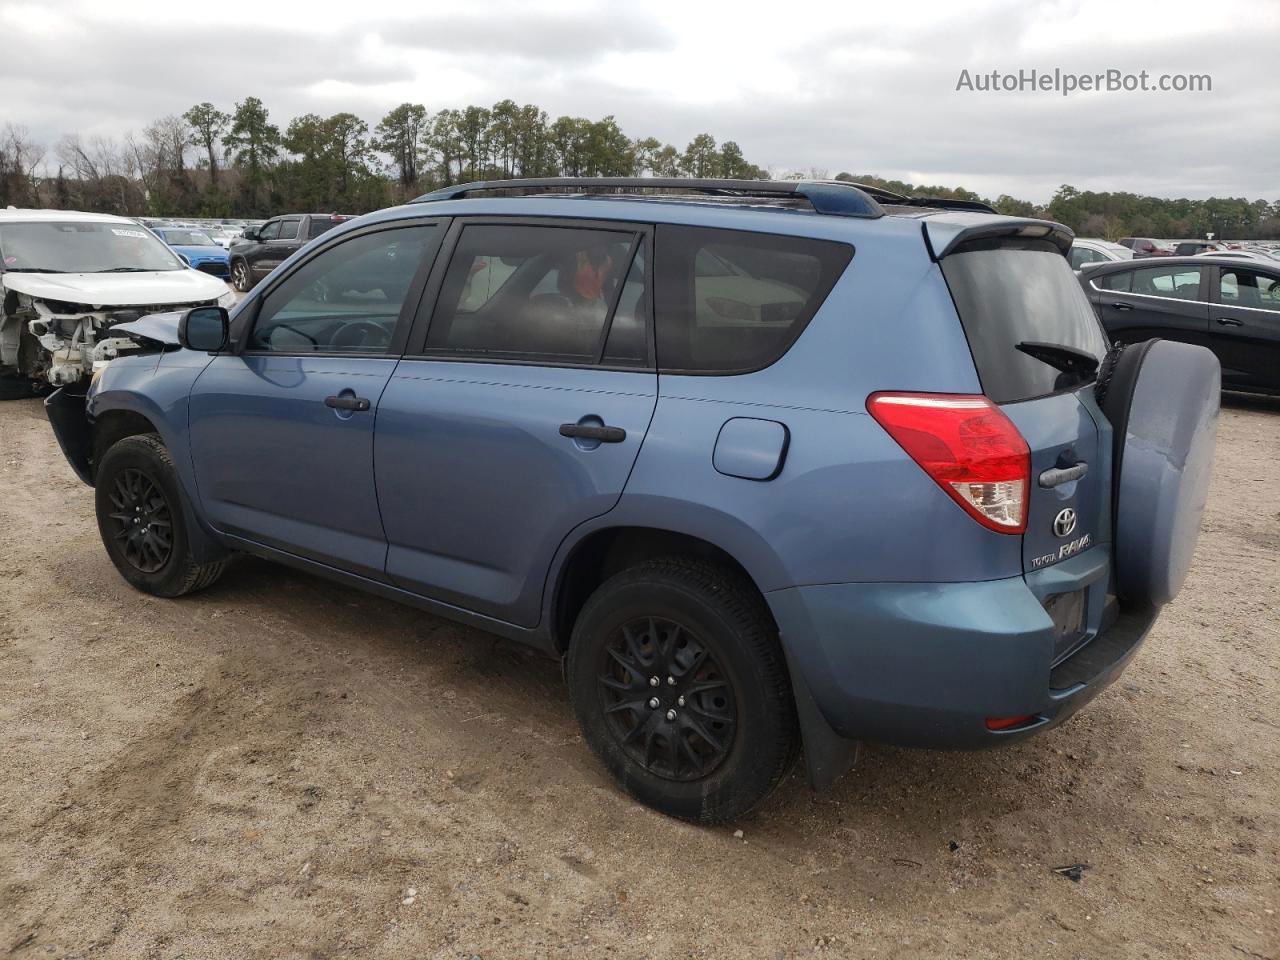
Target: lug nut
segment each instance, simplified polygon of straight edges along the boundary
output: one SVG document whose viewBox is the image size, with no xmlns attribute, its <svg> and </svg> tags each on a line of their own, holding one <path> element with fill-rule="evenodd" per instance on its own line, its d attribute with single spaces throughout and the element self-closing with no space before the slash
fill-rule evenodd
<svg viewBox="0 0 1280 960">
<path fill-rule="evenodd" d="M 676 679 L 672 676 L 667 676 L 667 684 L 670 686 L 676 686 Z"/>
<path fill-rule="evenodd" d="M 651 687 L 655 687 L 659 686 L 660 682 L 659 677 L 654 676 L 649 679 L 649 684 Z"/>
<path fill-rule="evenodd" d="M 677 705 L 681 707 L 685 706 L 685 696 L 680 696 L 677 700 Z"/>
<path fill-rule="evenodd" d="M 665 716 L 668 721 L 674 721 L 678 715 L 674 709 L 670 709 L 666 712 Z"/>
<path fill-rule="evenodd" d="M 654 697 L 648 701 L 648 706 L 652 709 L 656 709 L 660 706 L 660 702 L 658 698 Z"/>
</svg>

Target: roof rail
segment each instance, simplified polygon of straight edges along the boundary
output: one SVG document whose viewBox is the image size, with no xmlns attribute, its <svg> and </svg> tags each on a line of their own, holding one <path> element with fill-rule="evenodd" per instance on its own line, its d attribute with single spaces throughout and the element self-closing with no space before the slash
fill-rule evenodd
<svg viewBox="0 0 1280 960">
<path fill-rule="evenodd" d="M 475 182 L 446 187 L 418 197 L 413 202 L 430 202 L 465 198 L 480 193 L 503 191 L 521 191 L 542 192 L 574 190 L 609 190 L 622 192 L 630 190 L 672 190 L 730 198 L 778 198 L 796 197 L 808 201 L 816 213 L 841 216 L 877 218 L 885 214 L 880 205 L 863 187 L 838 181 L 781 181 L 681 178 L 642 178 L 620 177 L 566 178 L 519 179 Z"/>
<path fill-rule="evenodd" d="M 835 181 L 849 184 L 861 190 L 877 201 L 888 204 L 943 209 L 966 210 L 975 212 L 998 213 L 991 205 L 981 201 L 930 197 L 906 196 L 871 185 L 856 183 L 849 181 Z"/>
</svg>

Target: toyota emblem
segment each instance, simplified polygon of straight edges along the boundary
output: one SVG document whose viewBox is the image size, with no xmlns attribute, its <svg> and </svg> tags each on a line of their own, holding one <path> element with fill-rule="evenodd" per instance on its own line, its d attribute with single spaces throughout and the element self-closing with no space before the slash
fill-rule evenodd
<svg viewBox="0 0 1280 960">
<path fill-rule="evenodd" d="M 1076 528 L 1077 522 L 1077 515 L 1075 510 L 1071 508 L 1065 508 L 1058 513 L 1053 522 L 1053 530 L 1056 536 L 1060 538 L 1065 538 L 1071 535 Z"/>
</svg>

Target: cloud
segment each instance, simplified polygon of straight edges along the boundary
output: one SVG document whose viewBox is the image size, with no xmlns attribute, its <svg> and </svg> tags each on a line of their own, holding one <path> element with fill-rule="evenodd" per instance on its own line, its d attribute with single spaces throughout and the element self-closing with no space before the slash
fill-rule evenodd
<svg viewBox="0 0 1280 960">
<path fill-rule="evenodd" d="M 50 146 L 64 133 L 120 135 L 206 99 L 227 109 L 248 94 L 261 97 L 282 129 L 298 113 L 354 111 L 371 123 L 400 101 L 422 102 L 432 111 L 511 98 L 559 114 L 598 118 L 609 114 L 633 137 L 653 136 L 681 147 L 701 131 L 738 142 L 751 161 L 790 170 L 816 168 L 961 185 L 991 196 L 1007 193 L 1043 202 L 1061 184 L 1173 196 L 1244 196 L 1280 200 L 1280 167 L 1270 160 L 1280 139 L 1280 115 L 1273 109 L 1275 36 L 1280 35 L 1280 5 L 1268 0 L 1216 0 L 1210 17 L 1198 0 L 1163 0 L 1158 7 L 1093 0 L 977 0 L 960 6 L 948 0 L 907 0 L 891 5 L 818 4 L 780 14 L 776 5 L 678 0 L 532 0 L 460 7 L 427 2 L 408 17 L 394 0 L 276 0 L 255 10 L 253 25 L 196 23 L 172 3 L 142 0 L 108 10 L 85 0 L 46 0 L 0 9 L 6 115 Z M 1090 73 L 1109 70 L 1212 74 L 1211 93 L 957 93 L 959 71 L 1033 69 Z"/>
<path fill-rule="evenodd" d="M 528 9 L 499 14 L 453 13 L 422 16 L 411 19 L 378 23 L 373 29 L 390 45 L 480 58 L 489 63 L 506 58 L 575 65 L 600 59 L 609 53 L 639 51 L 669 51 L 677 45 L 674 33 L 643 12 L 643 8 L 618 7 L 612 9 L 587 7 L 566 11 L 540 12 Z"/>
</svg>

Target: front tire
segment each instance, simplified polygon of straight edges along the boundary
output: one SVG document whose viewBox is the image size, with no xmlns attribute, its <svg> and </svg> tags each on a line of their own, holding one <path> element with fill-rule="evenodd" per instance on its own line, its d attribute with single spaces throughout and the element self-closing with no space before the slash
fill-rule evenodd
<svg viewBox="0 0 1280 960">
<path fill-rule="evenodd" d="M 784 659 L 769 610 L 753 586 L 731 571 L 705 561 L 677 558 L 645 562 L 611 577 L 590 596 L 575 625 L 567 664 L 573 707 L 587 743 L 621 786 L 638 800 L 666 814 L 686 820 L 710 823 L 738 818 L 764 799 L 779 783 L 797 755 L 797 723 Z"/>
<path fill-rule="evenodd" d="M 168 451 L 157 434 L 145 434 L 124 438 L 111 447 L 103 457 L 95 476 L 95 504 L 100 533 L 109 557 L 127 582 L 144 592 L 169 599 L 206 588 L 218 579 L 227 566 L 226 559 L 200 565 L 193 558 L 182 490 Z"/>
</svg>

